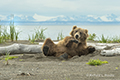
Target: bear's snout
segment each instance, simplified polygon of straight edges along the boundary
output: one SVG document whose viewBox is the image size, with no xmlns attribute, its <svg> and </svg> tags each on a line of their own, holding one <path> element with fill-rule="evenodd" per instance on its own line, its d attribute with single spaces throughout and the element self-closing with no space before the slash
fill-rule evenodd
<svg viewBox="0 0 120 80">
<path fill-rule="evenodd" d="M 74 38 L 79 39 L 80 39 L 80 34 L 78 33 L 76 33 L 74 37 Z"/>
<path fill-rule="evenodd" d="M 77 35 L 75 37 L 77 40 L 79 36 Z"/>
</svg>

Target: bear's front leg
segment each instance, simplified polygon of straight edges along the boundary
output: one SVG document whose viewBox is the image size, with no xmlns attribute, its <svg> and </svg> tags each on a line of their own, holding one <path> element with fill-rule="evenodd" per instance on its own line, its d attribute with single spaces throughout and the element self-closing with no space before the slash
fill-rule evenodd
<svg viewBox="0 0 120 80">
<path fill-rule="evenodd" d="M 67 48 L 68 47 L 72 46 L 73 43 L 79 43 L 79 41 L 75 39 L 73 38 L 75 37 L 72 37 L 68 36 L 64 38 L 64 44 Z"/>
<path fill-rule="evenodd" d="M 66 43 L 66 47 L 68 47 L 72 46 L 73 43 L 79 43 L 78 40 L 72 39 L 70 40 Z"/>
<path fill-rule="evenodd" d="M 95 47 L 91 46 L 89 46 L 85 48 L 81 50 L 82 49 L 78 49 L 80 50 L 78 55 L 80 56 L 83 55 L 87 55 L 94 52 L 95 51 Z"/>
<path fill-rule="evenodd" d="M 91 46 L 88 46 L 87 48 L 89 53 L 93 53 L 95 51 L 95 47 Z"/>
</svg>

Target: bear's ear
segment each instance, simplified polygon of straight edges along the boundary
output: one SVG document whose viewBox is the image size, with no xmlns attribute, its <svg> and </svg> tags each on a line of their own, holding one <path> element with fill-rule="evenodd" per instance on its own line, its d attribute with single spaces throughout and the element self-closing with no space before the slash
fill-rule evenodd
<svg viewBox="0 0 120 80">
<path fill-rule="evenodd" d="M 73 34 L 75 28 L 76 30 L 77 26 L 73 26 L 72 31 L 70 33 L 71 36 L 75 36 Z"/>
<path fill-rule="evenodd" d="M 73 25 L 73 30 L 77 28 L 76 24 L 74 27 Z"/>
<path fill-rule="evenodd" d="M 85 33 L 88 33 L 88 31 L 89 30 L 85 29 Z"/>
<path fill-rule="evenodd" d="M 87 28 L 86 30 L 85 28 L 85 32 L 87 35 L 87 37 L 89 37 L 88 32 Z"/>
<path fill-rule="evenodd" d="M 71 36 L 75 36 L 73 34 L 75 28 L 76 30 L 77 26 L 73 26 L 72 31 L 70 33 Z"/>
<path fill-rule="evenodd" d="M 70 33 L 71 36 L 75 36 L 73 34 L 73 29 Z"/>
</svg>

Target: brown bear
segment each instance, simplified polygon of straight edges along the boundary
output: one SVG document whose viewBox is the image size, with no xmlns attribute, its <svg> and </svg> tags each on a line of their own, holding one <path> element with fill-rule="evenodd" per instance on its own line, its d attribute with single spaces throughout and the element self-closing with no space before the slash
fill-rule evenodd
<svg viewBox="0 0 120 80">
<path fill-rule="evenodd" d="M 66 59 L 70 58 L 76 55 L 80 56 L 82 55 L 86 55 L 95 51 L 95 48 L 91 46 L 87 46 L 86 39 L 87 41 L 88 34 L 88 30 L 86 29 L 78 28 L 77 26 L 73 26 L 73 28 L 71 32 L 70 33 L 71 36 L 67 36 L 62 40 L 57 43 L 59 44 L 54 44 L 54 42 L 49 38 L 46 39 L 42 47 L 42 52 L 43 50 L 44 55 L 49 56 L 64 57 L 62 58 Z"/>
</svg>

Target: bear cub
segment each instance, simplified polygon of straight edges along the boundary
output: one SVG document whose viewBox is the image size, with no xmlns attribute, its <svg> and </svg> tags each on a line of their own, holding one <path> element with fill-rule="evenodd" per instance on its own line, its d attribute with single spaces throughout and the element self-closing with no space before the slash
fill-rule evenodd
<svg viewBox="0 0 120 80">
<path fill-rule="evenodd" d="M 78 28 L 77 26 L 73 26 L 72 31 L 70 33 L 71 36 L 67 36 L 62 40 L 57 43 L 59 44 L 54 44 L 54 42 L 49 38 L 47 38 L 44 42 L 43 46 L 42 47 L 43 54 L 47 56 L 52 56 L 61 57 L 65 59 L 67 59 L 77 55 L 79 56 L 84 55 L 88 55 L 86 54 L 93 53 L 95 51 L 95 47 L 89 46 L 87 46 L 87 42 L 86 42 L 88 35 L 88 30 L 86 29 Z"/>
</svg>

